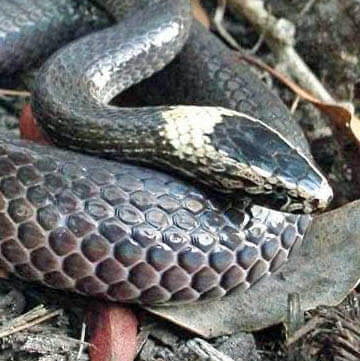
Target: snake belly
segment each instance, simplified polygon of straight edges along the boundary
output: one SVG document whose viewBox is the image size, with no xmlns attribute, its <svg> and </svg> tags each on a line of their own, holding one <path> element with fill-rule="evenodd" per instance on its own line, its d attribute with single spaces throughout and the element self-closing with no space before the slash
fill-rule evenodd
<svg viewBox="0 0 360 361">
<path fill-rule="evenodd" d="M 225 195 L 147 168 L 100 159 L 8 139 L 4 135 L 0 142 L 0 266 L 26 280 L 40 282 L 48 286 L 123 302 L 159 303 L 188 302 L 221 297 L 236 286 L 246 289 L 266 275 L 277 270 L 300 244 L 311 217 L 307 215 L 284 213 L 254 204 L 250 198 L 239 194 Z M 325 179 L 313 164 L 295 124 L 287 130 L 295 146 L 279 133 L 279 118 L 289 118 L 282 104 L 248 73 L 240 74 L 230 81 L 228 60 L 206 57 L 208 69 L 206 83 L 216 78 L 227 96 L 218 97 L 218 107 L 164 106 L 120 109 L 107 104 L 117 93 L 146 78 L 169 63 L 183 47 L 188 38 L 182 57 L 194 56 L 200 48 L 190 30 L 189 5 L 185 0 L 175 2 L 156 0 L 150 7 L 139 1 L 146 8 L 135 18 L 120 12 L 127 22 L 75 41 L 55 54 L 41 67 L 33 88 L 33 107 L 40 125 L 56 144 L 109 157 L 141 161 L 178 170 L 218 189 L 244 190 L 250 193 L 272 193 L 280 187 L 290 200 L 288 210 L 300 209 L 308 212 L 325 207 L 333 195 Z M 29 18 L 23 23 L 13 20 L 11 10 L 6 16 L 13 26 L 7 34 L 5 27 L 0 33 L 0 70 L 4 75 L 14 72 L 9 63 L 1 60 L 1 53 L 9 56 L 18 51 L 19 71 L 27 60 L 25 42 L 45 36 Z M 44 12 L 43 18 L 54 16 L 59 22 L 49 21 L 52 27 L 66 21 L 56 12 L 50 16 L 51 2 L 22 0 L 26 4 Z M 216 91 L 200 92 L 205 82 L 190 86 L 194 91 L 195 104 L 208 105 Z M 72 27 L 83 29 L 78 23 L 102 28 L 107 21 L 96 22 L 97 9 L 90 18 L 84 15 L 76 16 Z M 183 104 L 189 103 L 188 86 L 182 83 L 177 87 L 183 91 Z M 57 5 L 79 8 L 78 2 L 61 0 Z M 103 1 L 103 5 L 117 11 L 119 4 L 115 1 Z M 260 106 L 249 109 L 254 93 L 260 101 Z M 227 106 L 243 112 L 253 110 L 251 116 L 223 108 Z M 28 38 L 20 30 L 31 27 Z M 245 82 L 247 87 L 239 91 L 234 88 Z M 179 57 L 167 67 L 178 67 Z M 172 76 L 164 75 L 168 83 L 175 82 Z M 77 9 L 88 16 L 90 9 Z M 7 6 L 14 11 L 10 1 Z"/>
</svg>

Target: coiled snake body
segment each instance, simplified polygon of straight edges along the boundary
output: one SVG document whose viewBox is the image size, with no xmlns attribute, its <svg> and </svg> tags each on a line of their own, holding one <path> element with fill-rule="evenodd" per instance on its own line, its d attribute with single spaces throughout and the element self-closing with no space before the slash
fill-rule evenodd
<svg viewBox="0 0 360 361">
<path fill-rule="evenodd" d="M 247 288 L 264 276 L 278 269 L 299 244 L 310 220 L 309 215 L 284 213 L 263 206 L 282 204 L 282 210 L 309 212 L 326 207 L 333 194 L 325 179 L 313 164 L 297 125 L 290 122 L 281 136 L 279 131 L 284 121 L 291 121 L 285 108 L 263 85 L 240 64 L 234 65 L 232 53 L 198 24 L 192 25 L 188 1 L 129 1 L 126 9 L 117 1 L 102 1 L 101 5 L 122 22 L 79 39 L 54 54 L 40 69 L 32 89 L 33 109 L 42 128 L 55 144 L 103 156 L 141 162 L 172 170 L 206 184 L 201 187 L 154 170 L 4 138 L 0 141 L 0 265 L 25 280 L 39 281 L 49 286 L 123 302 L 159 303 L 186 302 L 221 297 L 235 287 Z M 44 55 L 37 49 L 27 50 L 34 40 L 43 41 L 45 54 L 91 27 L 102 27 L 109 22 L 99 15 L 101 11 L 73 0 L 49 1 L 4 1 L 0 22 L 0 74 L 14 74 Z M 167 103 L 178 102 L 186 105 L 120 108 L 108 104 L 115 95 L 167 66 L 167 71 L 136 87 L 144 100 L 158 97 L 152 92 L 169 93 Z M 254 194 L 259 205 L 255 205 L 245 193 Z M 134 16 L 127 11 L 132 7 L 139 9 Z"/>
</svg>

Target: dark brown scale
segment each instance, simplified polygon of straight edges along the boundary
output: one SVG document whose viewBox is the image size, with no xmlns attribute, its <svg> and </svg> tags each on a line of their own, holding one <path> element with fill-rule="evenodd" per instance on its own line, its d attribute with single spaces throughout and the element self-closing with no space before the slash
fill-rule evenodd
<svg viewBox="0 0 360 361">
<path fill-rule="evenodd" d="M 5 191 L 0 186 L 0 198 L 3 204 L 0 213 L 0 264 L 24 280 L 32 281 L 37 280 L 49 286 L 105 298 L 113 301 L 151 303 L 186 302 L 222 297 L 230 290 L 240 285 L 245 289 L 270 272 L 279 268 L 287 259 L 290 250 L 301 241 L 310 217 L 303 215 L 291 215 L 252 205 L 249 200 L 236 201 L 222 196 L 222 202 L 217 202 L 218 194 L 208 193 L 161 173 L 152 171 L 149 178 L 148 169 L 55 150 L 51 158 L 42 156 L 45 148 L 28 143 L 7 144 L 1 141 L 3 152 L 2 159 L 10 170 L 14 169 L 15 173 L 35 174 L 36 182 L 23 182 L 21 188 L 14 177 L 7 174 L 0 176 L 0 185 L 9 184 Z M 19 198 L 14 197 L 13 189 L 22 189 Z M 48 179 L 56 179 L 56 188 Z M 45 159 L 51 162 L 51 166 L 45 166 Z"/>
</svg>

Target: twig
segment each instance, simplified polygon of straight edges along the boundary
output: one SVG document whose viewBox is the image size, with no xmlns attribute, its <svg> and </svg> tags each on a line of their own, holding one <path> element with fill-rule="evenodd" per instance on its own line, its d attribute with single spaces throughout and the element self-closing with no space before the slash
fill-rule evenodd
<svg viewBox="0 0 360 361">
<path fill-rule="evenodd" d="M 199 357 L 199 360 L 206 361 L 234 361 L 234 360 L 216 349 L 209 343 L 199 338 L 196 338 L 192 339 L 187 342 L 187 346 Z"/>
<path fill-rule="evenodd" d="M 229 5 L 236 11 L 244 15 L 254 26 L 260 34 L 264 34 L 265 40 L 281 64 L 285 66 L 287 71 L 296 79 L 301 86 L 309 90 L 315 96 L 324 102 L 331 103 L 335 103 L 334 99 L 323 86 L 317 78 L 311 71 L 299 55 L 294 48 L 294 44 L 295 26 L 286 19 L 278 19 L 268 12 L 265 8 L 262 0 L 228 0 Z"/>
<path fill-rule="evenodd" d="M 319 317 L 314 317 L 303 326 L 299 329 L 293 333 L 292 337 L 289 337 L 286 341 L 286 345 L 289 346 L 300 339 L 313 330 L 319 326 L 320 324 L 324 322 L 323 318 Z"/>
<path fill-rule="evenodd" d="M 305 15 L 311 8 L 315 3 L 318 0 L 308 0 L 308 1 L 305 5 L 301 11 L 299 15 L 301 17 Z"/>
<path fill-rule="evenodd" d="M 28 97 L 32 94 L 30 92 L 26 91 L 13 90 L 7 89 L 0 89 L 0 96 L 11 96 L 24 97 Z"/>
<path fill-rule="evenodd" d="M 223 20 L 225 12 L 226 6 L 226 0 L 218 0 L 216 9 L 213 21 L 216 28 L 218 32 L 234 49 L 241 50 L 241 48 L 237 42 L 225 28 L 223 25 Z"/>
<path fill-rule="evenodd" d="M 261 47 L 263 43 L 265 38 L 265 34 L 263 33 L 261 33 L 257 41 L 253 47 L 249 50 L 248 49 L 248 54 L 252 55 L 256 54 L 260 47 Z"/>
<path fill-rule="evenodd" d="M 0 329 L 0 338 L 11 335 L 15 333 L 26 329 L 41 323 L 49 319 L 58 316 L 63 312 L 60 310 L 56 310 L 50 313 L 42 304 L 27 313 L 16 318 Z"/>
<path fill-rule="evenodd" d="M 82 322 L 82 325 L 80 339 L 79 349 L 78 351 L 77 358 L 75 359 L 80 360 L 81 358 L 81 356 L 83 352 L 85 344 L 85 340 L 86 326 L 85 322 Z"/>
<path fill-rule="evenodd" d="M 150 333 L 150 329 L 141 329 L 137 336 L 137 342 L 136 351 L 136 355 L 138 355 L 147 341 L 149 337 Z"/>
<path fill-rule="evenodd" d="M 298 106 L 300 99 L 301 99 L 299 95 L 297 95 L 292 103 L 290 110 L 291 114 L 294 114 Z"/>
</svg>

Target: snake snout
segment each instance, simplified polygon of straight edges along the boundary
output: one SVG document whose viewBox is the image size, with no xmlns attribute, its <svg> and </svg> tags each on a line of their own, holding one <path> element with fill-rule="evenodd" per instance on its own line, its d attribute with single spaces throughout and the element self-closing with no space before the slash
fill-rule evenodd
<svg viewBox="0 0 360 361">
<path fill-rule="evenodd" d="M 292 212 L 297 211 L 312 212 L 326 208 L 332 198 L 333 194 L 328 182 L 311 160 L 303 154 L 301 150 L 294 146 L 277 131 L 265 124 L 260 120 L 245 114 L 218 108 L 222 119 L 216 123 L 209 136 L 214 147 L 218 150 L 226 169 L 222 175 L 224 179 L 222 185 L 233 189 L 238 188 L 238 184 L 244 184 L 243 188 L 246 192 L 254 195 L 271 194 L 277 203 L 283 203 L 281 209 Z M 270 206 L 266 196 L 263 205 Z M 252 183 L 249 187 L 248 182 Z"/>
<path fill-rule="evenodd" d="M 315 208 L 316 209 L 322 210 L 324 209 L 329 205 L 333 198 L 333 191 L 328 182 L 324 179 L 317 193 L 317 198 L 313 200 Z"/>
<path fill-rule="evenodd" d="M 290 192 L 295 200 L 297 199 L 297 202 L 296 201 L 286 209 L 289 211 L 300 210 L 306 213 L 311 213 L 316 211 L 320 211 L 325 209 L 333 199 L 333 191 L 326 179 L 318 172 L 316 168 L 311 168 L 311 172 L 307 176 L 306 178 L 302 179 L 297 183 L 297 187 Z M 301 203 L 296 203 L 300 200 Z"/>
</svg>

